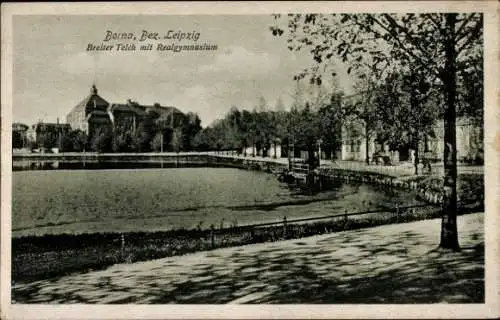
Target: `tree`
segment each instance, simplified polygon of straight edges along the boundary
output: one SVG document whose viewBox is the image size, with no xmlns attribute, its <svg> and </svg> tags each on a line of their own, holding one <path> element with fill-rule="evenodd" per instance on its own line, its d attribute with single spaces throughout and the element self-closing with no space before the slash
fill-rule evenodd
<svg viewBox="0 0 500 320">
<path fill-rule="evenodd" d="M 379 109 L 375 101 L 375 97 L 377 90 L 377 85 L 374 79 L 377 77 L 371 77 L 366 77 L 359 80 L 358 87 L 359 93 L 353 97 L 351 97 L 350 105 L 346 106 L 347 114 L 346 114 L 348 121 L 345 121 L 350 125 L 350 130 L 356 131 L 360 129 L 355 127 L 356 125 L 356 119 L 362 120 L 363 131 L 359 135 L 364 137 L 365 141 L 365 161 L 368 165 L 370 162 L 369 146 L 370 142 L 373 138 L 378 138 L 380 131 L 381 117 L 379 113 Z"/>
<path fill-rule="evenodd" d="M 226 115 L 223 125 L 226 131 L 225 133 L 227 144 L 229 149 L 237 149 L 239 153 L 245 147 L 244 134 L 242 124 L 241 112 L 239 111 L 237 107 L 233 106 Z"/>
<path fill-rule="evenodd" d="M 159 117 L 158 113 L 154 111 L 148 111 L 140 122 L 136 129 L 133 133 L 132 137 L 132 141 L 133 149 L 138 152 L 147 152 L 151 150 L 151 141 L 155 133 L 156 129 L 156 124 L 155 124 Z"/>
<path fill-rule="evenodd" d="M 325 105 L 318 110 L 320 137 L 322 141 L 322 145 L 327 159 L 330 159 L 335 156 L 335 151 L 341 148 L 342 140 L 342 124 L 346 118 L 344 112 L 345 110 L 342 106 L 343 92 L 339 91 L 332 94 L 331 95 L 329 103 Z"/>
<path fill-rule="evenodd" d="M 196 135 L 201 131 L 201 121 L 198 115 L 194 113 L 190 112 L 183 117 L 182 129 L 181 127 L 183 138 L 183 146 L 185 150 L 189 150 L 193 149 L 193 140 Z"/>
<path fill-rule="evenodd" d="M 73 140 L 71 136 L 71 132 L 69 132 L 61 135 L 59 141 L 59 147 L 61 152 L 67 152 L 74 151 L 74 147 Z"/>
<path fill-rule="evenodd" d="M 440 105 L 432 103 L 433 101 L 429 99 L 436 90 L 431 90 L 431 86 L 426 80 L 426 76 L 412 70 L 407 74 L 402 76 L 402 86 L 400 90 L 402 94 L 406 93 L 409 103 L 406 104 L 410 107 L 405 109 L 403 104 L 398 105 L 403 107 L 403 112 L 400 112 L 405 115 L 400 122 L 402 125 L 406 124 L 407 134 L 413 143 L 415 150 L 415 174 L 418 174 L 418 166 L 420 162 L 420 142 L 427 138 L 432 131 L 438 117 L 439 109 Z"/>
<path fill-rule="evenodd" d="M 437 94 L 436 90 L 432 90 L 431 85 L 427 81 L 426 76 L 413 70 L 407 70 L 401 69 L 400 71 L 391 73 L 386 77 L 385 82 L 378 86 L 374 93 L 375 97 L 374 102 L 380 121 L 379 139 L 388 143 L 393 151 L 403 145 L 410 145 L 415 151 L 415 174 L 418 174 L 420 143 L 433 133 L 433 128 L 438 117 L 440 105 L 431 100 L 432 95 Z"/>
<path fill-rule="evenodd" d="M 151 147 L 153 151 L 158 152 L 163 150 L 163 134 L 162 132 L 158 132 L 154 137 L 151 142 Z"/>
<path fill-rule="evenodd" d="M 12 148 L 23 148 L 23 139 L 22 134 L 18 131 L 13 131 L 12 134 Z"/>
<path fill-rule="evenodd" d="M 483 125 L 484 117 L 483 102 L 484 104 L 483 81 L 483 63 L 479 63 L 466 72 L 461 73 L 458 79 L 458 100 L 457 115 L 466 118 L 469 123 L 476 129 L 471 131 L 470 141 L 472 149 L 470 150 L 469 159 L 479 164 L 483 164 L 484 160 L 484 148 L 483 144 L 484 136 L 484 129 Z"/>
<path fill-rule="evenodd" d="M 267 111 L 264 111 L 255 113 L 256 121 L 256 143 L 257 149 L 261 154 L 263 156 L 267 156 L 267 152 L 268 152 L 271 146 L 272 141 L 276 136 L 276 127 L 272 117 L 272 113 Z"/>
<path fill-rule="evenodd" d="M 183 146 L 183 138 L 182 129 L 180 128 L 176 128 L 173 132 L 171 143 L 172 148 L 174 152 L 178 153 L 182 150 Z"/>
<path fill-rule="evenodd" d="M 289 32 L 289 50 L 299 50 L 305 47 L 310 48 L 316 65 L 298 75 L 300 77 L 309 76 L 312 81 L 321 83 L 321 76 L 315 72 L 318 64 L 327 64 L 332 57 L 337 57 L 350 64 L 348 71 L 367 65 L 379 70 L 391 66 L 404 65 L 418 71 L 425 69 L 441 83 L 443 95 L 446 101 L 444 115 L 444 174 L 442 222 L 440 247 L 459 250 L 456 220 L 457 203 L 456 182 L 457 177 L 456 158 L 456 112 L 457 74 L 468 70 L 483 58 L 480 54 L 483 40 L 483 15 L 479 13 L 438 13 L 434 14 L 344 14 L 327 16 L 315 14 L 289 15 L 287 28 Z M 284 33 L 283 27 L 276 25 L 271 27 L 273 34 L 279 36 Z"/>
<path fill-rule="evenodd" d="M 198 132 L 193 139 L 192 145 L 193 145 L 194 150 L 201 151 L 208 151 L 210 148 L 208 141 L 207 134 L 208 129 L 209 131 L 209 127 Z"/>
<path fill-rule="evenodd" d="M 242 121 L 244 134 L 244 138 L 247 146 L 252 148 L 252 156 L 254 157 L 256 156 L 256 152 L 255 148 L 257 131 L 258 130 L 257 125 L 257 115 L 256 111 L 250 112 L 246 110 L 243 110 L 242 115 Z"/>
<path fill-rule="evenodd" d="M 271 141 L 275 134 L 274 131 L 274 126 L 271 119 L 270 115 L 271 114 L 267 112 L 268 108 L 267 103 L 264 97 L 260 95 L 257 107 L 253 111 L 252 113 L 254 125 L 254 139 L 255 145 L 257 152 L 262 154 L 263 157 L 270 147 Z"/>
<path fill-rule="evenodd" d="M 275 111 L 279 113 L 287 112 L 286 111 L 286 109 L 282 99 L 279 97 L 276 102 L 276 104 L 274 110 Z"/>
<path fill-rule="evenodd" d="M 79 129 L 71 131 L 69 135 L 71 139 L 73 147 L 72 148 L 74 151 L 79 152 L 85 151 L 86 148 L 88 143 L 88 138 L 87 134 L 83 131 Z"/>
<path fill-rule="evenodd" d="M 58 138 L 56 133 L 50 130 L 45 130 L 40 132 L 39 132 L 37 141 L 38 143 L 38 147 L 42 149 L 50 149 L 56 147 Z"/>
<path fill-rule="evenodd" d="M 311 108 L 310 104 L 306 101 L 305 107 L 299 111 L 298 116 L 298 120 L 294 127 L 295 132 L 296 142 L 301 148 L 307 150 L 308 156 L 308 163 L 311 168 L 315 168 L 315 155 L 316 145 L 320 135 L 320 129 L 318 115 Z"/>
<path fill-rule="evenodd" d="M 113 133 L 112 144 L 112 150 L 115 152 L 124 152 L 133 151 L 133 132 L 131 132 L 130 127 L 126 126 L 122 126 L 124 127 L 117 127 Z"/>
<path fill-rule="evenodd" d="M 275 111 L 273 115 L 273 120 L 276 126 L 275 130 L 275 137 L 276 135 L 275 144 L 275 148 L 278 141 L 281 145 L 283 151 L 285 146 L 289 144 L 288 137 L 288 114 L 283 103 L 281 99 L 278 99 L 276 103 Z M 275 150 L 275 156 L 276 154 L 276 148 Z"/>
<path fill-rule="evenodd" d="M 106 152 L 110 150 L 111 148 L 112 136 L 110 128 L 106 127 L 99 127 L 94 133 L 92 137 L 91 145 L 91 149 L 96 152 Z"/>
</svg>

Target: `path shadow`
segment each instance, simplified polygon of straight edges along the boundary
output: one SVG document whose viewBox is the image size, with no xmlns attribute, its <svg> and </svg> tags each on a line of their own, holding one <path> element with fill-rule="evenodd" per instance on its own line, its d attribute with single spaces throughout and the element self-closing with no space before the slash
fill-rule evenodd
<svg viewBox="0 0 500 320">
<path fill-rule="evenodd" d="M 214 251 L 207 253 L 128 265 L 115 266 L 107 270 L 20 285 L 13 289 L 13 301 L 24 303 L 112 303 L 163 304 L 170 303 L 193 304 L 247 303 L 259 304 L 326 303 L 330 304 L 345 303 L 357 304 L 382 303 L 484 303 L 484 244 L 482 230 L 469 231 L 460 253 L 429 250 L 433 246 L 428 237 L 416 231 L 406 231 L 388 235 L 368 229 L 331 236 L 272 243 L 264 246 L 252 246 Z"/>
</svg>

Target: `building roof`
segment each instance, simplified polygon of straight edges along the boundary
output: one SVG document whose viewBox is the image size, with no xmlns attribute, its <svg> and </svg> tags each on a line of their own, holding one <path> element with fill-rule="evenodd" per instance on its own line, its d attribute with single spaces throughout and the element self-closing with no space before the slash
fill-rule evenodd
<svg viewBox="0 0 500 320">
<path fill-rule="evenodd" d="M 142 105 L 136 102 L 128 99 L 126 104 L 111 104 L 109 111 L 134 112 L 137 114 L 142 115 L 149 111 L 153 111 L 157 112 L 160 116 L 166 114 L 173 114 L 171 113 L 180 114 L 185 114 L 175 107 L 171 106 L 161 106 L 160 104 L 148 105 Z"/>
<path fill-rule="evenodd" d="M 63 130 L 66 129 L 71 129 L 71 128 L 70 124 L 64 123 L 46 123 L 40 122 L 35 124 L 31 127 L 35 130 L 39 130 L 56 129 L 56 130 L 59 129 Z"/>
<path fill-rule="evenodd" d="M 113 113 L 113 111 L 134 113 L 141 116 L 150 111 L 154 111 L 161 115 L 166 114 L 185 114 L 174 106 L 163 106 L 158 103 L 151 105 L 142 105 L 134 101 L 128 99 L 126 103 L 115 103 L 111 104 L 101 97 L 98 94 L 97 88 L 93 85 L 90 90 L 90 94 L 73 108 L 69 113 L 70 114 L 76 111 L 84 111 L 88 107 L 94 106 L 98 107 L 91 111 L 92 113 L 98 110 L 100 111 Z M 101 115 L 99 112 L 94 115 Z"/>
<path fill-rule="evenodd" d="M 29 127 L 28 125 L 21 123 L 12 123 L 12 130 L 23 131 L 27 130 Z"/>
<path fill-rule="evenodd" d="M 148 109 L 154 110 L 160 113 L 167 113 L 165 112 L 172 113 L 178 113 L 183 114 L 183 112 L 179 110 L 179 109 L 173 106 L 162 106 L 158 104 L 157 105 L 147 106 L 142 106 Z"/>
<path fill-rule="evenodd" d="M 109 106 L 109 103 L 104 99 L 98 95 L 98 92 L 94 84 L 90 90 L 90 94 L 86 97 L 73 108 L 70 112 L 70 113 L 78 110 L 79 111 L 86 110 L 84 109 L 88 106 L 95 106 L 105 109 Z"/>
<path fill-rule="evenodd" d="M 130 104 L 113 104 L 109 106 L 108 110 L 112 112 L 118 111 L 121 112 L 125 112 L 134 113 L 139 115 L 143 115 L 145 113 L 143 109 L 138 106 Z"/>
<path fill-rule="evenodd" d="M 109 116 L 107 112 L 102 110 L 92 110 L 87 116 L 86 118 L 87 120 L 91 118 L 92 117 L 97 117 L 101 118 L 103 117 L 108 118 Z"/>
</svg>

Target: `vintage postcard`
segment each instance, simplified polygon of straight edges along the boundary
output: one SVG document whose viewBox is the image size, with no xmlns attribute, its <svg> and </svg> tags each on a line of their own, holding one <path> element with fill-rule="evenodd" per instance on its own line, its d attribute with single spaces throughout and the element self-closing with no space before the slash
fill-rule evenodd
<svg viewBox="0 0 500 320">
<path fill-rule="evenodd" d="M 1 203 L 1 319 L 322 318 L 491 318 L 499 316 L 499 222 L 497 198 L 499 187 L 499 5 L 496 1 L 377 2 L 335 2 L 76 3 L 2 4 Z"/>
</svg>

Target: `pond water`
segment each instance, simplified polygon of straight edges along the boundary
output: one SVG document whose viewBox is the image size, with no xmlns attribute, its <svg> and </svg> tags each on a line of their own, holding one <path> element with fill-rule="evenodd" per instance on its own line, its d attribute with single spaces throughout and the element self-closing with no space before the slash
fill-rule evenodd
<svg viewBox="0 0 500 320">
<path fill-rule="evenodd" d="M 102 169 L 87 170 L 38 170 L 13 172 L 12 227 L 13 236 L 71 233 L 106 232 L 155 231 L 198 227 L 207 228 L 212 224 L 218 227 L 234 224 L 240 225 L 280 221 L 286 216 L 288 220 L 292 219 L 393 207 L 395 202 L 405 205 L 417 204 L 415 197 L 407 192 L 389 191 L 374 186 L 337 183 L 329 190 L 313 194 L 305 194 L 278 181 L 274 175 L 262 172 L 228 168 L 178 168 Z"/>
</svg>

